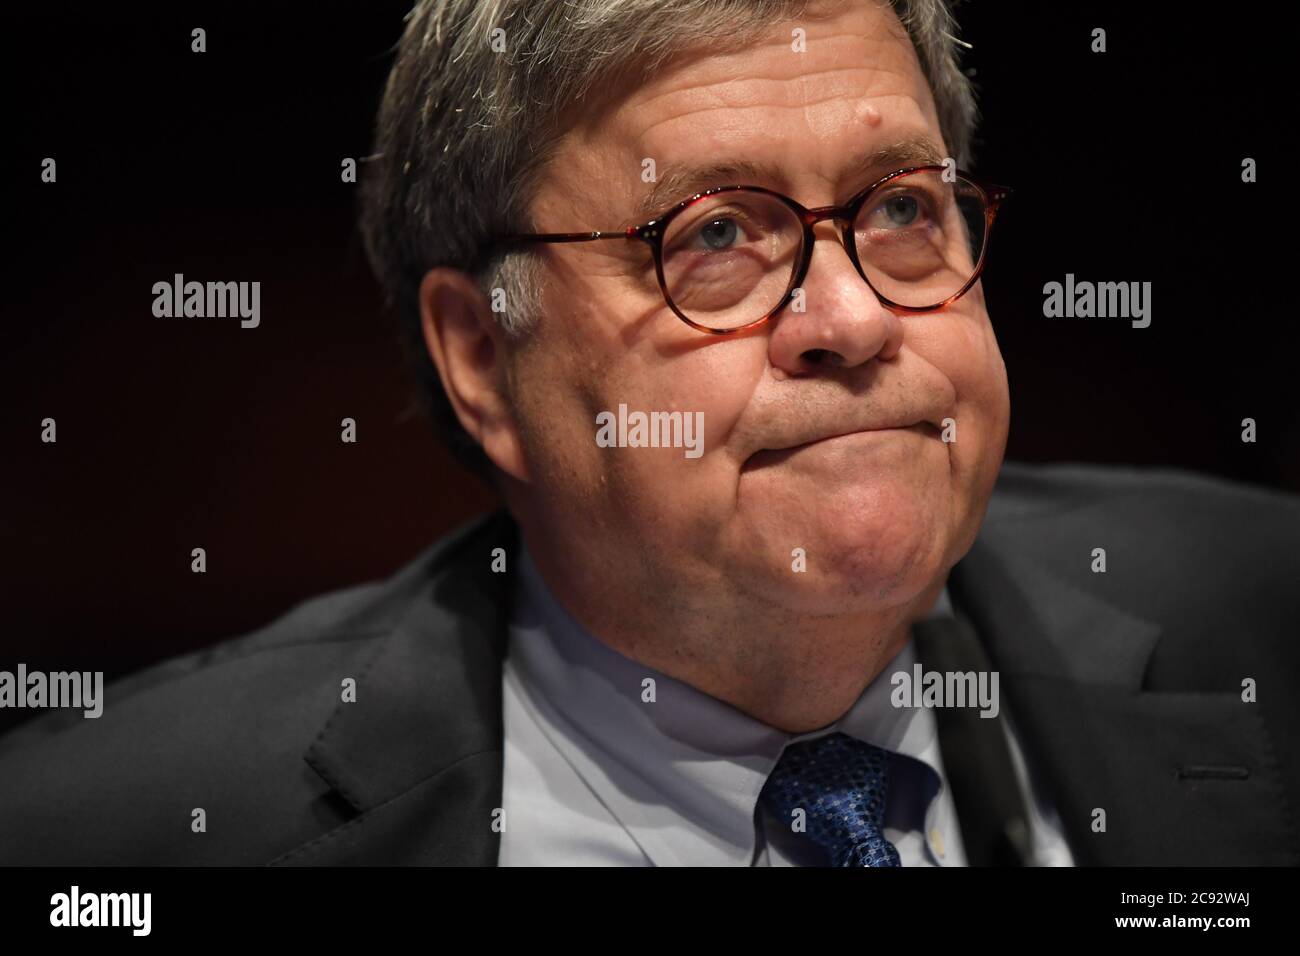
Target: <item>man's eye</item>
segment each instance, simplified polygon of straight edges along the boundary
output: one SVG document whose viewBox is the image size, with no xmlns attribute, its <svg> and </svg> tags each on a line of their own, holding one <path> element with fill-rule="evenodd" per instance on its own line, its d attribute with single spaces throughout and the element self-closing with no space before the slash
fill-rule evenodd
<svg viewBox="0 0 1300 956">
<path fill-rule="evenodd" d="M 738 228 L 734 220 L 729 218 L 717 218 L 700 228 L 697 235 L 704 247 L 713 251 L 719 251 L 727 249 L 736 240 L 738 233 Z"/>
<path fill-rule="evenodd" d="M 885 221 L 883 225 L 902 226 L 911 225 L 920 215 L 921 209 L 916 197 L 908 195 L 899 195 L 888 198 L 880 207 Z"/>
</svg>

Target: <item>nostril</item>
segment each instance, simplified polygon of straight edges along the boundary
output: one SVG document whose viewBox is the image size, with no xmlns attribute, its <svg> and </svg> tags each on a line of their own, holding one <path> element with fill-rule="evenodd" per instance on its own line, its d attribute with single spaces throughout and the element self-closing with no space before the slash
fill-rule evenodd
<svg viewBox="0 0 1300 956">
<path fill-rule="evenodd" d="M 819 365 L 817 364 L 836 366 L 843 364 L 843 357 L 837 352 L 826 349 L 818 348 L 804 351 L 801 355 L 802 359 L 813 365 Z"/>
</svg>

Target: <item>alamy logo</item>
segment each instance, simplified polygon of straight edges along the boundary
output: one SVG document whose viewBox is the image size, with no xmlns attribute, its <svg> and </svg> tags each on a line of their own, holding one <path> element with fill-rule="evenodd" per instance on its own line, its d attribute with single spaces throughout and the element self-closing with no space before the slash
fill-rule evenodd
<svg viewBox="0 0 1300 956">
<path fill-rule="evenodd" d="M 1053 281 L 1043 285 L 1044 300 L 1043 315 L 1050 318 L 1102 318 L 1115 317 L 1132 319 L 1131 325 L 1135 328 L 1147 328 L 1151 322 L 1151 282 L 1107 282 L 1075 281 L 1073 273 L 1067 273 L 1064 284 Z"/>
<path fill-rule="evenodd" d="M 28 671 L 25 664 L 19 662 L 16 672 L 0 671 L 0 708 L 84 708 L 83 717 L 98 718 L 102 715 L 103 703 L 102 694 L 103 672 L 54 672 Z"/>
<path fill-rule="evenodd" d="M 620 403 L 617 415 L 611 411 L 601 411 L 596 416 L 596 444 L 600 447 L 679 447 L 685 449 L 684 458 L 700 458 L 703 453 L 703 412 L 628 412 L 628 405 Z"/>
<path fill-rule="evenodd" d="M 999 676 L 997 671 L 980 671 L 954 672 L 924 671 L 920 663 L 915 663 L 911 672 L 899 671 L 892 675 L 891 703 L 895 708 L 920 707 L 932 708 L 969 707 L 981 707 L 981 718 L 995 718 L 999 712 L 998 693 Z"/>
<path fill-rule="evenodd" d="M 148 936 L 151 931 L 151 893 L 81 893 L 77 885 L 72 885 L 69 893 L 56 893 L 51 898 L 50 925 L 56 927 L 130 927 L 134 936 Z"/>
<path fill-rule="evenodd" d="M 152 290 L 154 295 L 153 314 L 157 317 L 241 317 L 241 328 L 256 328 L 260 323 L 260 282 L 211 282 L 185 281 L 183 275 L 177 273 L 172 282 L 162 281 L 154 283 Z"/>
</svg>

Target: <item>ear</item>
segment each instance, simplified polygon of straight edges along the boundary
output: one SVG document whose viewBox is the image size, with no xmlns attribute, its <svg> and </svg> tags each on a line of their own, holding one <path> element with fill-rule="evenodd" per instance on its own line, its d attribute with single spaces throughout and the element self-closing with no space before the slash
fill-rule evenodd
<svg viewBox="0 0 1300 956">
<path fill-rule="evenodd" d="M 465 272 L 449 268 L 437 268 L 424 275 L 419 291 L 421 325 L 426 348 L 439 373 L 445 391 L 461 425 L 477 441 L 494 465 L 521 482 L 529 480 L 516 420 L 507 395 L 506 337 L 478 284 Z"/>
</svg>

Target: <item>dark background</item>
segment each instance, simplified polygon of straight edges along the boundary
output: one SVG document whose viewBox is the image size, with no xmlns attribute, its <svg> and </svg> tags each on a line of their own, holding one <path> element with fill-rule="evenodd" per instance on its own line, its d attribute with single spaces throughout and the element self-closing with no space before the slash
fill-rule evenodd
<svg viewBox="0 0 1300 956">
<path fill-rule="evenodd" d="M 308 595 L 387 575 L 444 532 L 493 504 L 492 495 L 441 451 L 419 412 L 395 332 L 364 258 L 355 221 L 356 186 L 340 182 L 340 160 L 369 153 L 373 115 L 408 2 L 5 6 L 0 46 L 8 76 L 6 218 L 11 240 L 0 297 L 4 325 L 0 554 L 0 668 L 104 670 L 109 677 L 262 625 Z M 1282 129 L 1295 110 L 1270 70 L 1292 59 L 1289 28 L 1178 3 L 1012 4 L 985 0 L 958 9 L 983 113 L 974 171 L 1017 190 L 1000 216 L 983 285 L 1010 375 L 1013 413 L 1008 458 L 1185 467 L 1262 485 L 1300 491 L 1300 431 L 1291 401 L 1293 245 L 1284 241 Z M 1152 281 L 1153 324 L 1134 330 L 1125 319 L 1045 320 L 1041 286 L 1070 272 L 1082 281 Z M 242 330 L 237 319 L 154 318 L 152 284 L 179 272 L 197 280 L 261 281 L 261 327 Z M 1089 53 L 1091 28 L 1107 28 L 1108 53 Z M 358 420 L 358 444 L 338 440 L 343 416 Z M 57 419 L 58 444 L 40 442 L 40 419 Z M 1261 182 L 1242 184 L 1239 164 L 1255 157 Z M 1258 420 L 1258 444 L 1240 442 L 1240 420 Z M 207 53 L 190 53 L 190 29 L 207 29 Z M 190 573 L 190 550 L 207 549 L 207 574 Z M 57 159 L 57 184 L 39 181 L 43 157 Z M 0 730 L 31 712 L 0 712 Z"/>
</svg>

